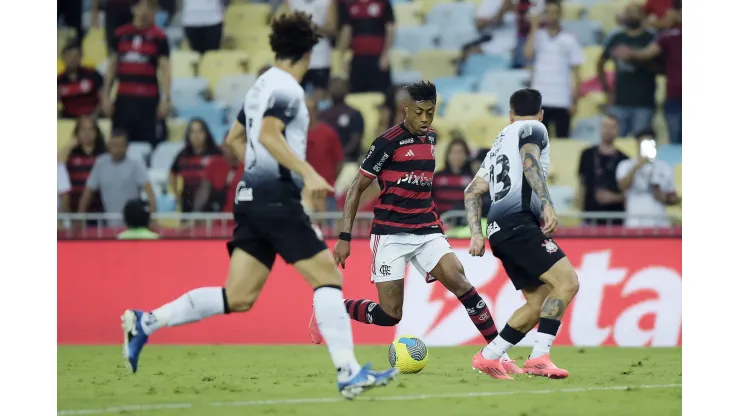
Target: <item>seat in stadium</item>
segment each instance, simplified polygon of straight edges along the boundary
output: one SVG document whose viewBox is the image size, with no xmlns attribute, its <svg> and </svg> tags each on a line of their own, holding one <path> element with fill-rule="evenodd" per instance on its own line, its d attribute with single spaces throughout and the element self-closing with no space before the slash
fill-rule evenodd
<svg viewBox="0 0 740 416">
<path fill-rule="evenodd" d="M 180 26 L 168 26 L 165 30 L 170 47 L 171 51 L 179 49 L 182 43 L 185 38 L 184 28 Z"/>
<path fill-rule="evenodd" d="M 206 102 L 194 106 L 181 109 L 178 109 L 177 114 L 178 117 L 186 120 L 190 120 L 194 118 L 199 118 L 205 121 L 211 131 L 212 134 L 226 124 L 226 108 L 219 103 L 211 102 Z"/>
<path fill-rule="evenodd" d="M 630 158 L 636 157 L 638 153 L 638 147 L 637 143 L 635 139 L 631 137 L 625 138 L 617 138 L 614 143 L 615 147 Z"/>
<path fill-rule="evenodd" d="M 483 75 L 478 84 L 478 92 L 492 93 L 499 98 L 499 105 L 506 103 L 511 95 L 516 91 L 526 86 L 531 76 L 530 71 L 523 69 L 511 69 L 503 71 L 488 71 Z M 505 113 L 507 109 L 500 109 Z"/>
<path fill-rule="evenodd" d="M 157 208 L 157 212 L 168 213 L 172 213 L 177 211 L 177 202 L 174 196 L 168 193 L 156 193 Z"/>
<path fill-rule="evenodd" d="M 453 95 L 457 93 L 470 93 L 474 91 L 476 80 L 474 77 L 462 77 L 458 76 L 456 77 L 443 77 L 437 78 L 433 81 L 436 86 L 438 95 L 440 96 L 443 102 L 441 103 L 437 102 L 438 112 L 440 112 Z"/>
<path fill-rule="evenodd" d="M 76 121 L 68 119 L 57 119 L 57 144 L 58 148 L 62 147 L 72 140 L 73 135 Z"/>
<path fill-rule="evenodd" d="M 405 71 L 411 69 L 411 55 L 408 50 L 392 48 L 389 53 L 390 67 L 395 71 Z"/>
<path fill-rule="evenodd" d="M 76 38 L 76 33 L 72 28 L 66 27 L 62 27 L 57 29 L 57 57 L 61 56 L 62 51 L 65 46 L 71 41 Z"/>
<path fill-rule="evenodd" d="M 496 116 L 487 114 L 482 116 L 473 118 L 465 121 L 459 126 L 469 143 L 475 145 L 477 148 L 486 149 L 490 148 L 498 134 L 509 124 L 509 119 L 505 116 Z"/>
<path fill-rule="evenodd" d="M 218 83 L 214 91 L 214 99 L 223 102 L 232 108 L 237 107 L 241 108 L 241 105 L 244 101 L 246 93 L 255 81 L 256 77 L 254 74 L 244 74 L 240 75 L 231 75 L 223 77 Z"/>
<path fill-rule="evenodd" d="M 617 19 L 624 9 L 624 4 L 617 1 L 605 1 L 603 2 L 596 3 L 587 8 L 587 15 L 588 19 L 600 23 L 605 33 L 609 33 L 618 26 Z"/>
<path fill-rule="evenodd" d="M 558 185 L 549 185 L 548 188 L 553 201 L 553 204 L 556 212 L 562 212 L 570 210 L 576 193 L 576 189 L 572 187 L 568 186 Z"/>
<path fill-rule="evenodd" d="M 269 27 L 258 27 L 248 30 L 243 30 L 228 37 L 233 41 L 234 49 L 246 52 L 251 55 L 265 50 L 270 51 L 269 40 L 270 31 Z"/>
<path fill-rule="evenodd" d="M 208 82 L 206 79 L 198 77 L 189 77 L 185 78 L 174 78 L 172 82 L 172 89 L 171 93 L 172 97 L 172 103 L 175 110 L 182 108 L 186 108 L 196 106 L 205 102 L 205 98 L 204 95 L 208 89 Z"/>
<path fill-rule="evenodd" d="M 160 10 L 156 12 L 155 19 L 155 24 L 159 27 L 166 27 L 169 19 L 169 13 L 165 11 L 161 10 Z"/>
<path fill-rule="evenodd" d="M 400 28 L 406 26 L 414 26 L 422 24 L 423 18 L 422 10 L 419 3 L 415 2 L 408 2 L 406 3 L 401 3 L 393 5 L 393 11 L 396 25 Z"/>
<path fill-rule="evenodd" d="M 193 51 L 176 50 L 171 52 L 170 59 L 173 78 L 182 78 L 191 77 L 195 75 L 197 65 L 200 59 L 200 54 Z"/>
<path fill-rule="evenodd" d="M 576 111 L 574 119 L 576 122 L 581 119 L 598 116 L 601 114 L 603 107 L 606 103 L 606 95 L 602 92 L 592 92 L 579 99 L 576 105 Z"/>
<path fill-rule="evenodd" d="M 682 195 L 682 163 L 679 163 L 673 167 L 674 179 L 676 187 L 676 190 L 679 195 Z"/>
<path fill-rule="evenodd" d="M 599 25 L 598 23 L 585 20 L 566 20 L 562 22 L 564 30 L 572 34 L 581 46 L 588 46 L 597 45 L 599 41 L 598 35 Z"/>
<path fill-rule="evenodd" d="M 581 79 L 587 80 L 597 75 L 597 63 L 603 52 L 603 48 L 597 45 L 583 47 L 584 62 L 581 66 Z M 605 67 L 605 71 L 614 71 L 614 63 L 610 60 Z"/>
<path fill-rule="evenodd" d="M 211 89 L 215 88 L 219 80 L 225 76 L 232 75 L 239 75 L 247 72 L 248 56 L 246 52 L 241 51 L 219 50 L 217 51 L 210 51 L 205 53 L 200 63 L 198 71 L 198 75 L 208 80 Z"/>
<path fill-rule="evenodd" d="M 152 147 L 150 143 L 140 142 L 131 142 L 128 146 L 127 153 L 127 157 L 137 160 L 141 161 L 145 166 L 148 164 L 148 158 L 152 151 Z"/>
<path fill-rule="evenodd" d="M 266 3 L 236 3 L 232 2 L 225 10 L 223 23 L 225 35 L 230 35 L 248 31 L 255 28 L 266 27 L 268 24 L 268 19 L 270 12 L 270 6 Z"/>
<path fill-rule="evenodd" d="M 261 69 L 266 66 L 272 66 L 275 57 L 274 53 L 269 48 L 265 48 L 267 49 L 256 50 L 249 53 L 248 66 L 248 73 L 253 74 L 256 76 Z"/>
<path fill-rule="evenodd" d="M 153 151 L 151 155 L 151 168 L 156 169 L 169 171 L 174 160 L 177 155 L 182 149 L 184 146 L 184 141 L 178 142 L 168 141 L 158 144 L 157 146 Z"/>
<path fill-rule="evenodd" d="M 427 80 L 445 76 L 454 76 L 457 72 L 457 65 L 456 61 L 460 56 L 460 51 L 450 51 L 434 49 L 420 51 L 414 56 L 411 62 L 411 70 L 417 71 L 423 74 L 423 78 Z"/>
<path fill-rule="evenodd" d="M 375 138 L 377 128 L 379 121 L 379 113 L 378 108 L 385 100 L 385 95 L 381 93 L 356 93 L 347 95 L 345 100 L 348 105 L 360 111 L 363 116 L 364 122 L 363 148 L 367 149 Z"/>
<path fill-rule="evenodd" d="M 547 181 L 556 185 L 567 186 L 576 189 L 579 183 L 578 172 L 580 157 L 583 150 L 591 145 L 585 142 L 567 139 L 551 139 L 551 163 Z"/>
<path fill-rule="evenodd" d="M 682 146 L 677 144 L 664 144 L 658 146 L 657 151 L 657 159 L 662 160 L 666 162 L 673 167 L 677 165 L 682 163 Z"/>
<path fill-rule="evenodd" d="M 167 119 L 168 135 L 168 140 L 177 142 L 182 141 L 185 137 L 186 132 L 188 123 L 188 120 L 174 117 Z"/>
<path fill-rule="evenodd" d="M 480 77 L 487 72 L 498 70 L 503 71 L 509 69 L 511 65 L 511 57 L 508 55 L 498 54 L 494 55 L 482 54 L 470 55 L 463 64 L 462 69 L 462 74 L 471 76 Z"/>
<path fill-rule="evenodd" d="M 444 30 L 448 27 L 464 24 L 469 24 L 475 20 L 475 11 L 476 7 L 473 3 L 455 2 L 438 2 L 430 9 L 426 16 L 426 20 L 427 24 L 432 24 L 437 26 Z"/>
<path fill-rule="evenodd" d="M 444 141 L 449 141 L 451 134 L 452 130 L 458 128 L 456 124 L 453 120 L 448 119 L 441 115 L 436 115 L 432 124 L 432 128 L 437 132 L 437 139 L 439 142 Z M 435 153 L 437 151 L 435 148 Z"/>
<path fill-rule="evenodd" d="M 583 5 L 583 1 L 579 1 L 578 3 L 568 1 L 566 2 L 562 2 L 561 4 L 563 8 L 563 15 L 562 17 L 564 21 L 573 20 L 579 20 L 586 15 L 586 10 Z"/>
<path fill-rule="evenodd" d="M 396 71 L 394 68 L 391 73 L 391 77 L 393 85 L 407 85 L 425 79 L 424 75 L 420 72 L 416 71 Z"/>
<path fill-rule="evenodd" d="M 456 120 L 471 120 L 477 117 L 484 117 L 493 114 L 497 103 L 497 98 L 495 95 L 486 93 L 459 93 L 453 95 L 445 106 L 444 113 L 446 117 Z"/>
<path fill-rule="evenodd" d="M 439 32 L 436 26 L 402 26 L 397 28 L 393 48 L 397 48 L 409 51 L 409 53 L 415 53 L 422 50 L 435 48 L 435 41 L 438 36 Z"/>
<path fill-rule="evenodd" d="M 474 26 L 472 21 L 467 25 L 456 25 L 445 27 L 439 35 L 439 48 L 446 50 L 461 50 L 463 45 L 479 39 L 481 36 Z"/>
<path fill-rule="evenodd" d="M 600 141 L 601 117 L 599 116 L 595 116 L 577 120 L 570 136 L 574 139 L 580 140 L 591 143 L 596 143 Z"/>
<path fill-rule="evenodd" d="M 103 30 L 99 28 L 91 28 L 85 36 L 82 43 L 83 55 L 83 64 L 94 67 L 107 59 L 107 47 L 105 39 L 105 34 Z"/>
</svg>

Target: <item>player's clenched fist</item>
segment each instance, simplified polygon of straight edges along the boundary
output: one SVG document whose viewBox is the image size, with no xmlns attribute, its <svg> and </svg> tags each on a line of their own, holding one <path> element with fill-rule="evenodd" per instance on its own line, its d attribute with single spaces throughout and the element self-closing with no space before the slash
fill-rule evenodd
<svg viewBox="0 0 740 416">
<path fill-rule="evenodd" d="M 350 253 L 350 244 L 348 241 L 340 240 L 335 244 L 333 255 L 334 253 L 335 264 L 340 265 L 344 270 L 345 266 L 345 260 L 349 257 Z"/>
<path fill-rule="evenodd" d="M 479 234 L 476 234 L 471 237 L 469 252 L 472 256 L 483 256 L 485 252 L 485 240 L 483 236 Z"/>
</svg>

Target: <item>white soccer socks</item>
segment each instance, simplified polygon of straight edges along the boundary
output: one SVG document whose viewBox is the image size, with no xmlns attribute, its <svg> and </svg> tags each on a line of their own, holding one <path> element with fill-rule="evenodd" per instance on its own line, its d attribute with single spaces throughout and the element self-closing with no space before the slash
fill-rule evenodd
<svg viewBox="0 0 740 416">
<path fill-rule="evenodd" d="M 338 373 L 339 381 L 345 381 L 358 372 L 360 368 L 354 353 L 353 341 L 350 320 L 344 305 L 341 287 L 328 285 L 319 287 L 314 290 L 313 304 L 317 325 L 326 343 L 333 362 Z"/>
<path fill-rule="evenodd" d="M 155 331 L 164 326 L 176 326 L 189 323 L 196 322 L 208 317 L 225 313 L 225 296 L 223 287 L 205 287 L 192 290 L 183 295 L 179 298 L 156 309 L 151 313 L 144 314 L 142 321 L 142 326 L 146 334 L 150 335 Z"/>
</svg>

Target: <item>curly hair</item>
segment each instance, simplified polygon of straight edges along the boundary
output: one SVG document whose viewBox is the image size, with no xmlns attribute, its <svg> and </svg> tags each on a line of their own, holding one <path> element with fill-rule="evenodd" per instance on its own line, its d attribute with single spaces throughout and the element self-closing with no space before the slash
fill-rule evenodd
<svg viewBox="0 0 740 416">
<path fill-rule="evenodd" d="M 281 15 L 275 18 L 271 24 L 270 44 L 271 48 L 276 55 L 276 59 L 289 59 L 294 63 L 298 61 L 318 43 L 321 37 L 316 26 L 312 23 L 310 15 L 302 12 L 293 12 L 293 13 Z"/>
<path fill-rule="evenodd" d="M 409 85 L 405 87 L 412 101 L 427 101 L 436 102 L 437 97 L 436 86 L 432 82 L 426 81 L 420 81 Z"/>
</svg>

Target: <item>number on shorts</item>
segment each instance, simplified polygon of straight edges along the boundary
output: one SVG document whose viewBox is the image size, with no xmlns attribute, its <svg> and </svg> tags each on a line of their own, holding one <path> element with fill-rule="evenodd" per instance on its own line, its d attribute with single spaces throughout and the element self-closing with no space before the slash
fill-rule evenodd
<svg viewBox="0 0 740 416">
<path fill-rule="evenodd" d="M 495 191 L 493 202 L 498 202 L 508 195 L 511 188 L 511 178 L 509 177 L 510 165 L 509 157 L 503 154 L 499 154 L 496 158 L 495 162 L 490 169 L 490 176 L 496 190 L 498 183 L 502 184 L 502 189 L 496 192 Z"/>
</svg>

